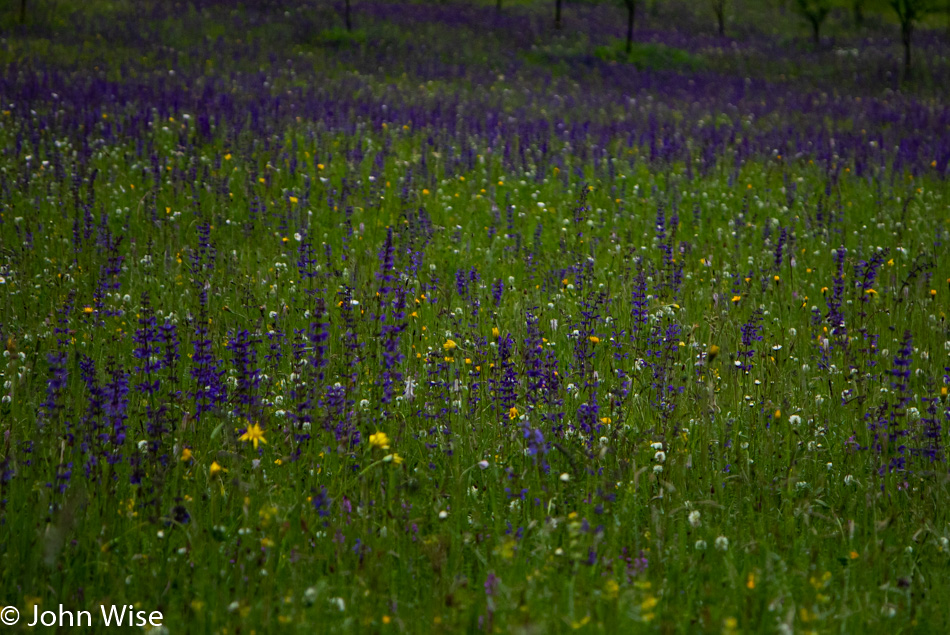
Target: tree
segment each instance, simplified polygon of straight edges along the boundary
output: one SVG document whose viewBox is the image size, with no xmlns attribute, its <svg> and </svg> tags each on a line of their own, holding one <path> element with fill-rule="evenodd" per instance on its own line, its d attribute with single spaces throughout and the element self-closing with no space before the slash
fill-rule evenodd
<svg viewBox="0 0 950 635">
<path fill-rule="evenodd" d="M 864 6 L 865 0 L 853 0 L 852 5 L 853 14 L 854 18 L 855 26 L 859 28 L 864 25 Z"/>
<path fill-rule="evenodd" d="M 351 0 L 345 0 L 344 9 L 344 18 L 346 30 L 349 32 L 352 31 L 351 10 Z"/>
<path fill-rule="evenodd" d="M 726 0 L 712 0 L 712 7 L 716 15 L 718 26 L 718 32 L 721 37 L 725 35 L 725 16 Z"/>
<path fill-rule="evenodd" d="M 561 26 L 561 20 L 562 0 L 556 0 L 555 23 L 555 28 L 560 30 Z"/>
<path fill-rule="evenodd" d="M 820 43 L 820 28 L 829 13 L 831 8 L 828 0 L 797 0 L 796 7 L 798 11 L 811 25 L 813 34 L 813 40 L 816 45 Z"/>
<path fill-rule="evenodd" d="M 27 0 L 21 0 L 20 7 L 20 23 L 25 25 L 26 15 L 26 8 Z"/>
<path fill-rule="evenodd" d="M 904 69 L 905 77 L 909 77 L 912 69 L 911 49 L 913 32 L 920 20 L 937 11 L 937 0 L 889 0 L 891 6 L 897 15 L 901 29 L 901 38 L 904 50 Z"/>
<path fill-rule="evenodd" d="M 636 0 L 624 0 L 624 3 L 627 9 L 627 26 L 626 43 L 625 50 L 628 57 L 632 50 L 633 37 L 635 17 Z"/>
</svg>

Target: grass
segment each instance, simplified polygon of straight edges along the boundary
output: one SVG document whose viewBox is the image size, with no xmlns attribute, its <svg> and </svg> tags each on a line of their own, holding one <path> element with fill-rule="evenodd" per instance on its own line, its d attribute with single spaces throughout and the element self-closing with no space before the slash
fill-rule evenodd
<svg viewBox="0 0 950 635">
<path fill-rule="evenodd" d="M 644 44 L 636 43 L 632 44 L 629 53 L 626 48 L 626 42 L 622 40 L 617 40 L 610 45 L 597 47 L 594 52 L 596 58 L 609 62 L 619 62 L 631 64 L 639 70 L 680 70 L 697 71 L 704 66 L 701 59 L 683 50 L 658 44 Z"/>
<path fill-rule="evenodd" d="M 818 90 L 839 77 L 801 62 L 799 84 L 752 85 L 769 67 L 740 76 L 743 94 L 713 91 L 731 77 L 705 55 L 651 40 L 625 56 L 622 42 L 597 30 L 554 36 L 540 28 L 548 6 L 509 6 L 497 33 L 474 37 L 490 6 L 432 17 L 433 6 L 356 5 L 357 32 L 344 33 L 316 6 L 258 16 L 217 6 L 179 16 L 162 9 L 53 38 L 10 27 L 3 34 L 0 123 L 0 393 L 0 601 L 31 621 L 34 611 L 125 605 L 162 612 L 167 632 L 877 632 L 946 630 L 950 526 L 946 461 L 948 297 L 946 161 L 939 153 L 941 104 L 903 95 L 917 130 L 889 109 L 895 96 L 861 85 L 862 107 L 843 108 Z M 673 21 L 650 26 L 671 37 L 695 15 L 687 6 L 663 6 Z M 891 123 L 861 133 L 866 109 Z M 638 67 L 636 90 L 624 82 L 623 63 Z M 607 64 L 590 73 L 590 51 Z M 414 31 L 411 10 L 430 20 Z M 755 146 L 759 135 L 787 146 Z"/>
</svg>

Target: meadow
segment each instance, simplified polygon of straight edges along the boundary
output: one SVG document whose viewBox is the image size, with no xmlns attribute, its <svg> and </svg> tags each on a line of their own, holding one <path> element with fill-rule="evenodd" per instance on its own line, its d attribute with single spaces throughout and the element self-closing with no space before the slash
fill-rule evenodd
<svg viewBox="0 0 950 635">
<path fill-rule="evenodd" d="M 723 37 L 707 4 L 655 0 L 638 15 L 635 45 L 627 55 L 622 4 L 565 3 L 562 29 L 553 29 L 552 2 L 352 2 L 353 30 L 344 29 L 340 6 L 319 2 L 37 2 L 22 26 L 15 6 L 0 11 L 0 605 L 18 608 L 20 633 L 36 611 L 122 605 L 163 613 L 163 625 L 131 629 L 148 633 L 489 632 L 540 633 L 939 633 L 950 627 L 950 470 L 947 464 L 950 370 L 948 221 L 950 41 L 939 22 L 915 33 L 915 73 L 903 77 L 899 31 L 885 13 L 871 13 L 858 29 L 845 8 L 834 11 L 818 45 L 791 6 L 735 0 Z M 98 623 L 61 632 L 103 632 Z"/>
</svg>

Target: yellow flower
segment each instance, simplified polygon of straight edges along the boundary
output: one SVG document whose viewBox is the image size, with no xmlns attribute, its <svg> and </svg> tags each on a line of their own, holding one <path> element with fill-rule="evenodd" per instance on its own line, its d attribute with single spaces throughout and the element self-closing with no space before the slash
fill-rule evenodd
<svg viewBox="0 0 950 635">
<path fill-rule="evenodd" d="M 589 338 L 590 342 L 594 343 L 595 344 L 599 343 L 600 341 L 599 337 L 595 336 L 590 336 Z"/>
<path fill-rule="evenodd" d="M 741 300 L 741 296 L 739 295 L 734 295 L 731 300 L 733 303 L 737 303 Z"/>
<path fill-rule="evenodd" d="M 498 328 L 499 327 L 493 327 L 492 330 L 492 336 L 497 338 L 498 337 L 500 336 L 500 332 Z"/>
<path fill-rule="evenodd" d="M 215 461 L 210 467 L 209 471 L 211 478 L 223 472 L 226 472 L 227 470 L 221 466 Z"/>
<path fill-rule="evenodd" d="M 510 420 L 514 420 L 518 417 L 519 413 L 518 409 L 515 407 L 511 407 L 508 414 Z"/>
<path fill-rule="evenodd" d="M 443 344 L 443 349 L 447 351 L 449 351 L 454 350 L 457 346 L 457 345 L 453 340 L 449 339 Z"/>
<path fill-rule="evenodd" d="M 193 459 L 192 451 L 188 448 L 184 448 L 181 453 L 180 461 L 185 462 L 189 461 Z"/>
<path fill-rule="evenodd" d="M 377 432 L 369 436 L 369 441 L 372 447 L 376 448 L 380 448 L 384 450 L 389 449 L 389 445 L 390 441 L 386 433 L 377 431 Z"/>
<path fill-rule="evenodd" d="M 245 432 L 238 440 L 245 442 L 250 441 L 254 444 L 254 449 L 257 450 L 259 443 L 267 443 L 264 437 L 264 432 L 257 423 L 254 423 L 249 426 Z"/>
<path fill-rule="evenodd" d="M 716 358 L 720 351 L 720 347 L 714 344 L 709 347 L 707 355 L 707 359 L 710 363 Z"/>
</svg>

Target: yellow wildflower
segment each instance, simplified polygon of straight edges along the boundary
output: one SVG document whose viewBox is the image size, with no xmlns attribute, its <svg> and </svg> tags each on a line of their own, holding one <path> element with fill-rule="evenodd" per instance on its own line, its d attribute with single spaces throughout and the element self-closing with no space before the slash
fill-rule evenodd
<svg viewBox="0 0 950 635">
<path fill-rule="evenodd" d="M 376 448 L 380 448 L 384 450 L 389 449 L 389 445 L 390 441 L 388 437 L 385 432 L 378 431 L 369 437 L 369 441 L 372 447 Z"/>
<path fill-rule="evenodd" d="M 256 423 L 249 425 L 245 433 L 238 439 L 243 442 L 252 442 L 256 451 L 259 443 L 267 443 L 264 437 L 264 430 Z"/>
</svg>

